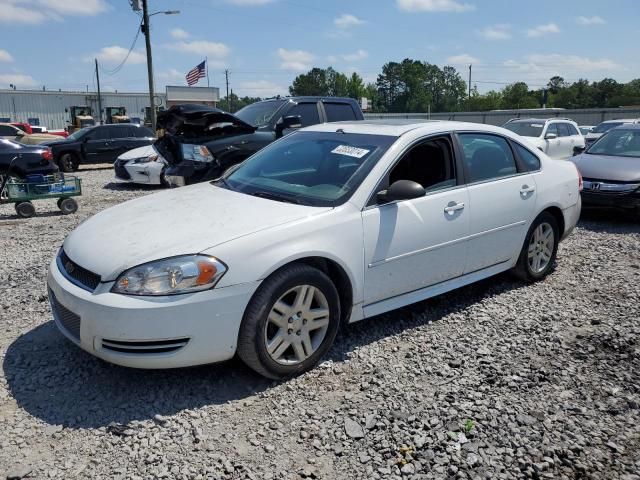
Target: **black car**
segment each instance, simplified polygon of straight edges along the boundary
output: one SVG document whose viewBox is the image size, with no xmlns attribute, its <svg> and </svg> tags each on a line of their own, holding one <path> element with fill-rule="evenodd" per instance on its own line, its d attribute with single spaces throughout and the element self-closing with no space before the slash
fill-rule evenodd
<svg viewBox="0 0 640 480">
<path fill-rule="evenodd" d="M 152 144 L 156 139 L 152 131 L 146 127 L 127 123 L 129 124 L 114 124 L 85 127 L 75 132 L 65 139 L 58 141 L 47 142 L 43 144 L 51 147 L 55 161 L 63 172 L 71 172 L 76 170 L 81 163 L 102 163 L 106 162 L 113 163 L 119 155 L 129 150 L 139 147 Z"/>
<path fill-rule="evenodd" d="M 164 130 L 164 135 L 156 142 L 155 147 L 168 164 L 165 174 L 170 183 L 180 185 L 195 183 L 219 177 L 227 168 L 241 162 L 257 151 L 296 128 L 327 122 L 363 120 L 364 116 L 357 102 L 350 98 L 326 97 L 288 97 L 265 100 L 251 104 L 233 114 L 209 106 L 192 104 L 176 105 L 158 115 L 158 128 Z"/>
<path fill-rule="evenodd" d="M 48 147 L 40 145 L 25 145 L 6 139 L 0 139 L 0 177 L 7 175 L 24 179 L 27 175 L 36 174 L 50 175 L 59 172 L 58 168 L 53 161 L 53 156 L 51 151 Z"/>
</svg>

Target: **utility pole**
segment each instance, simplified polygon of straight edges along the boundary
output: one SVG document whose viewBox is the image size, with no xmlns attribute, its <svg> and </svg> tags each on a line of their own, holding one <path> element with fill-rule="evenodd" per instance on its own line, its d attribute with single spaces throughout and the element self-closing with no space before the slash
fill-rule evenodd
<svg viewBox="0 0 640 480">
<path fill-rule="evenodd" d="M 226 83 L 226 96 L 227 104 L 226 106 L 229 111 L 230 109 L 229 88 L 229 80 L 228 76 L 229 72 L 227 68 L 225 71 Z"/>
<path fill-rule="evenodd" d="M 468 89 L 468 108 L 470 111 L 471 107 L 471 82 L 472 68 L 472 64 L 470 64 L 469 67 Z"/>
<path fill-rule="evenodd" d="M 147 0 L 142 0 L 143 14 L 143 23 L 141 27 L 143 32 L 145 35 L 146 53 L 147 61 L 148 79 L 149 89 L 150 113 L 151 127 L 152 131 L 156 132 L 156 114 L 154 100 L 154 85 L 153 72 L 152 57 L 150 35 L 149 15 L 148 12 Z"/>
<path fill-rule="evenodd" d="M 231 112 L 235 111 L 234 110 L 232 103 L 231 103 L 229 107 L 229 111 Z M 231 101 L 233 96 L 233 91 L 231 88 Z"/>
<path fill-rule="evenodd" d="M 101 94 L 100 87 L 99 74 L 97 58 L 95 58 L 95 70 L 96 76 L 97 90 L 98 112 L 98 123 L 102 125 L 102 111 Z"/>
</svg>

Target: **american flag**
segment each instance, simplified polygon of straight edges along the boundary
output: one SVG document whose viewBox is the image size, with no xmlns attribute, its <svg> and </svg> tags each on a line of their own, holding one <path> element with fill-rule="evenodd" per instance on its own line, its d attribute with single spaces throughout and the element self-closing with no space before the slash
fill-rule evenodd
<svg viewBox="0 0 640 480">
<path fill-rule="evenodd" d="M 204 61 L 198 65 L 186 74 L 186 80 L 188 85 L 191 86 L 197 84 L 200 78 L 206 78 L 205 69 L 205 61 Z"/>
</svg>

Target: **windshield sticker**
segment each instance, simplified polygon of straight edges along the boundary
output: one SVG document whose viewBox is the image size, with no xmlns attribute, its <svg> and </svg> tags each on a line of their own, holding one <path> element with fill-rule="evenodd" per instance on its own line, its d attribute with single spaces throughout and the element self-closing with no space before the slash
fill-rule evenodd
<svg viewBox="0 0 640 480">
<path fill-rule="evenodd" d="M 356 158 L 361 158 L 368 154 L 370 150 L 349 146 L 344 145 L 340 145 L 334 149 L 330 152 L 337 154 L 344 155 Z"/>
<path fill-rule="evenodd" d="M 545 125 L 541 124 L 532 124 L 529 126 L 534 127 L 541 128 Z"/>
</svg>

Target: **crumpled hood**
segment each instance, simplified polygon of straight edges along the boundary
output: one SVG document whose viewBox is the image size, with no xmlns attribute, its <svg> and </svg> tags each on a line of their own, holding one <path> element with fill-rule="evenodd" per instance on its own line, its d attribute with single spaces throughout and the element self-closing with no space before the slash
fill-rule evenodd
<svg viewBox="0 0 640 480">
<path fill-rule="evenodd" d="M 610 156 L 584 153 L 571 158 L 584 178 L 625 182 L 635 182 L 640 180 L 640 158 L 634 157 Z"/>
<path fill-rule="evenodd" d="M 158 153 L 155 148 L 151 145 L 147 145 L 145 146 L 139 147 L 125 152 L 118 157 L 119 160 L 129 160 L 139 158 L 147 157 L 153 155 L 157 155 Z"/>
<path fill-rule="evenodd" d="M 69 258 L 81 266 L 101 276 L 103 281 L 112 281 L 126 269 L 154 260 L 178 255 L 198 253 L 225 242 L 266 229 L 324 212 L 331 209 L 290 204 L 247 195 L 217 187 L 208 182 L 145 196 L 102 211 L 78 226 L 65 240 L 64 249 Z"/>
<path fill-rule="evenodd" d="M 213 125 L 218 124 L 229 124 L 240 129 L 253 132 L 256 128 L 233 115 L 222 110 L 204 105 L 194 104 L 182 104 L 180 105 L 175 105 L 158 115 L 157 122 L 157 128 L 165 130 L 166 133 L 173 135 L 184 135 L 197 136 L 206 135 Z"/>
</svg>

